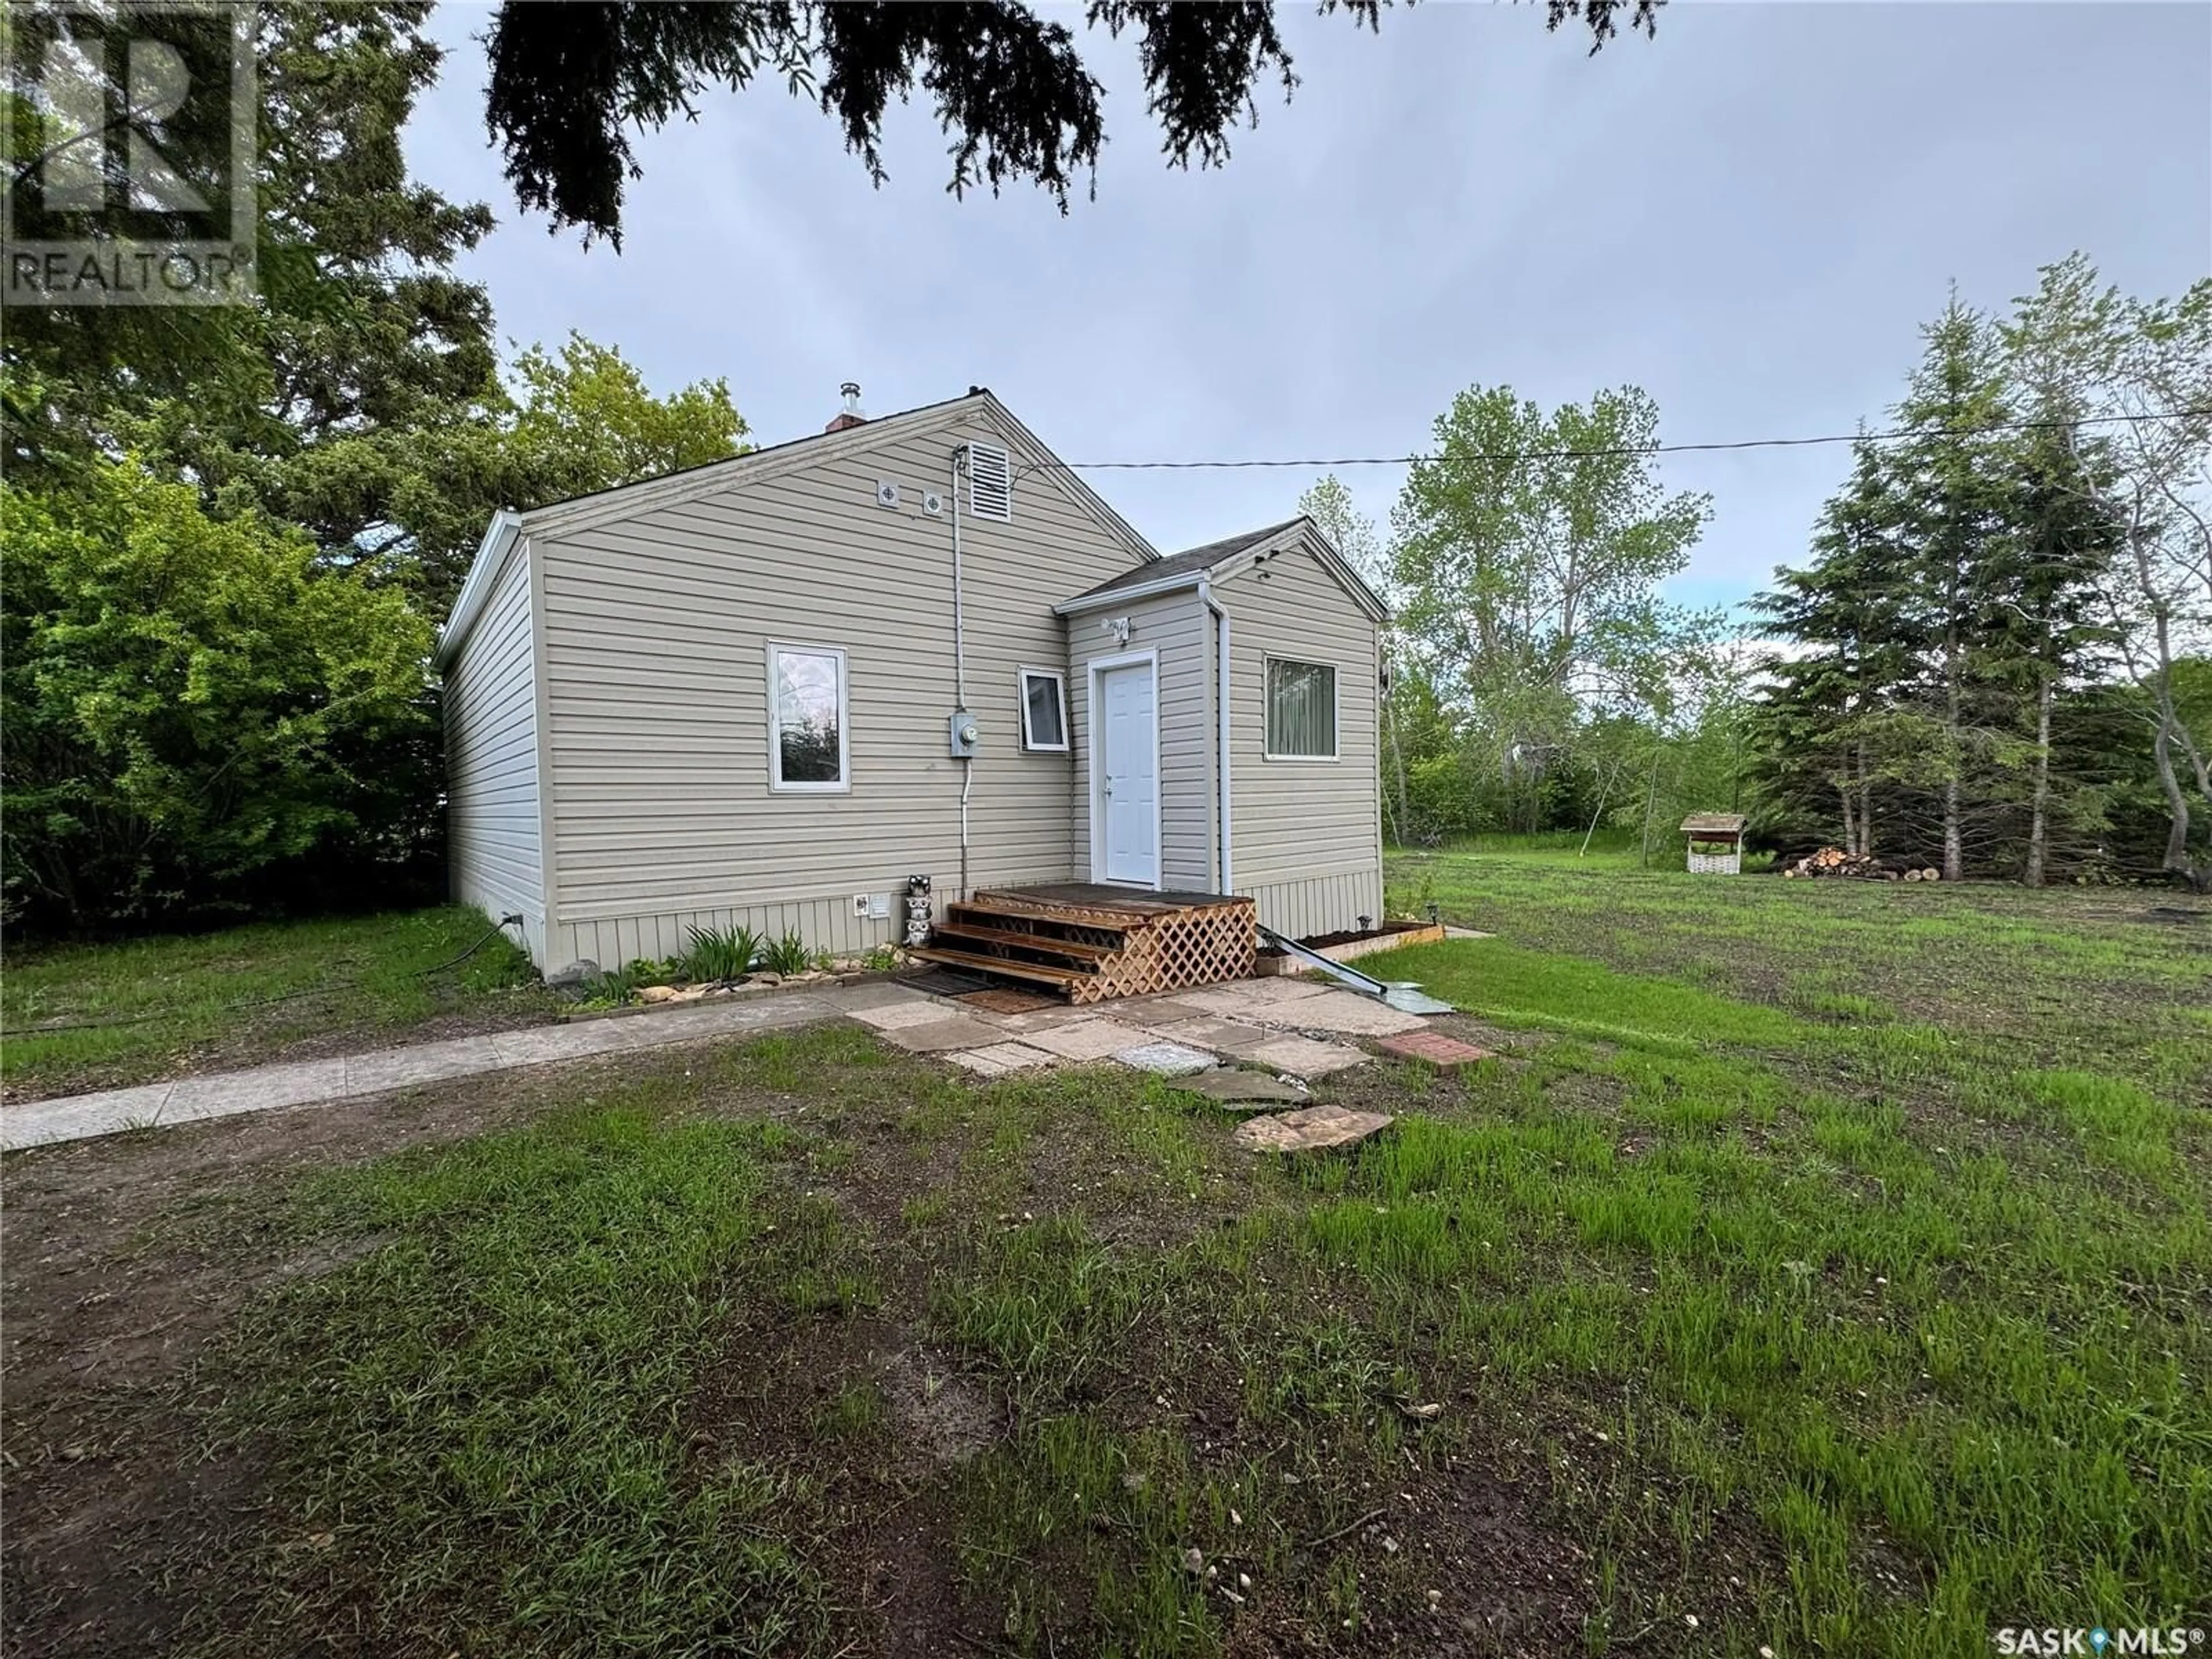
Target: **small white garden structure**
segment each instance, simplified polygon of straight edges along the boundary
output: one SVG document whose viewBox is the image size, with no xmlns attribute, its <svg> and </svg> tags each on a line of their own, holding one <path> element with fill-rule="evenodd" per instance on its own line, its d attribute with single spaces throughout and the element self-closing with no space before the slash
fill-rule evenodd
<svg viewBox="0 0 2212 1659">
<path fill-rule="evenodd" d="M 1688 868 L 1691 873 L 1735 875 L 1741 872 L 1741 841 L 1747 818 L 1741 814 L 1692 814 L 1683 821 L 1680 829 L 1689 838 Z"/>
</svg>

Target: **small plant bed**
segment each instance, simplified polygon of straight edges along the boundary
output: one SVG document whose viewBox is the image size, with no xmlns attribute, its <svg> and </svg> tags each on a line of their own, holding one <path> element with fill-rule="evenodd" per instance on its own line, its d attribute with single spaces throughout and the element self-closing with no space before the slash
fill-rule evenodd
<svg viewBox="0 0 2212 1659">
<path fill-rule="evenodd" d="M 1297 942 L 1334 962 L 1348 962 L 1379 951 L 1440 941 L 1447 936 L 1443 924 L 1406 920 L 1385 922 L 1367 930 L 1339 931 L 1302 939 Z M 1305 966 L 1289 951 L 1262 947 L 1255 971 L 1263 975 L 1302 972 Z"/>
<path fill-rule="evenodd" d="M 691 928 L 687 950 L 678 957 L 662 959 L 637 958 L 622 966 L 587 975 L 576 988 L 581 997 L 567 1017 L 572 1019 L 774 990 L 785 986 L 829 983 L 896 969 L 904 962 L 903 953 L 886 946 L 848 957 L 814 950 L 794 931 L 770 939 L 742 927 L 719 930 Z"/>
</svg>

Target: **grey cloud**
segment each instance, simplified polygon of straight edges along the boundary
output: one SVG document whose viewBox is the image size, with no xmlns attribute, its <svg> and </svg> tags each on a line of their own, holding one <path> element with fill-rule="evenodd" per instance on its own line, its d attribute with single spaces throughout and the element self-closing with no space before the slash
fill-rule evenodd
<svg viewBox="0 0 2212 1659">
<path fill-rule="evenodd" d="M 2169 294 L 2212 270 L 2212 8 L 2122 4 L 1676 5 L 1653 41 L 1622 38 L 1594 58 L 1530 8 L 1428 5 L 1385 16 L 1380 38 L 1286 8 L 1303 85 L 1290 107 L 1268 95 L 1224 172 L 1176 173 L 1160 163 L 1127 44 L 1102 50 L 1111 137 L 1093 202 L 1063 217 L 1033 188 L 950 198 L 943 139 L 922 107 L 899 112 L 886 148 L 894 178 L 878 191 L 825 118 L 771 88 L 706 100 L 704 118 L 646 139 L 620 257 L 517 219 L 481 130 L 481 11 L 438 15 L 454 57 L 410 133 L 416 170 L 450 192 L 490 200 L 504 221 L 471 268 L 490 283 L 503 334 L 553 339 L 572 326 L 623 348 L 659 386 L 723 374 L 763 441 L 817 428 L 850 375 L 881 411 L 989 384 L 1069 460 L 1393 453 L 1414 450 L 1455 390 L 1502 380 L 1547 404 L 1628 381 L 1650 390 L 1674 441 L 1848 430 L 1894 398 L 1952 279 L 1972 303 L 2002 306 L 2044 262 L 2083 247 L 2124 287 Z M 1668 483 L 1712 491 L 1717 518 L 1679 593 L 1701 601 L 1737 599 L 1802 550 L 1811 519 L 1848 464 L 1842 449 L 1674 459 Z M 1311 477 L 1294 471 L 1098 475 L 1102 489 L 1160 545 L 1173 548 L 1280 518 Z M 1381 468 L 1347 474 L 1367 511 L 1384 517 L 1398 477 Z"/>
</svg>

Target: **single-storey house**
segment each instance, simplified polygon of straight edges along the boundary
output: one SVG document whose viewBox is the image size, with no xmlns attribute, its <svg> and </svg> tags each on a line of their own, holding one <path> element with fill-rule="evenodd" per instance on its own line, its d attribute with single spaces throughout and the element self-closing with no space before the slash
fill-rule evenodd
<svg viewBox="0 0 2212 1659">
<path fill-rule="evenodd" d="M 495 916 L 514 913 L 540 968 L 676 955 L 692 928 L 739 925 L 842 953 L 900 941 L 908 878 L 927 874 L 939 908 L 980 887 L 1054 882 L 1249 896 L 1260 922 L 1296 938 L 1353 928 L 1382 911 L 1376 727 L 1382 605 L 1310 521 L 1301 518 L 1164 557 L 987 391 L 878 419 L 848 408 L 820 434 L 594 495 L 494 518 L 436 651 L 445 687 L 453 892 Z"/>
</svg>

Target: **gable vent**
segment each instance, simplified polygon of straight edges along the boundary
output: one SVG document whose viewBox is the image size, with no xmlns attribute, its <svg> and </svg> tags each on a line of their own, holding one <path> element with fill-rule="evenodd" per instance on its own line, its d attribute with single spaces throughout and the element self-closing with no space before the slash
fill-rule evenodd
<svg viewBox="0 0 2212 1659">
<path fill-rule="evenodd" d="M 1004 522 L 1010 521 L 1012 476 L 1009 453 L 1001 446 L 978 443 L 969 445 L 969 484 L 970 513 L 976 518 Z"/>
</svg>

